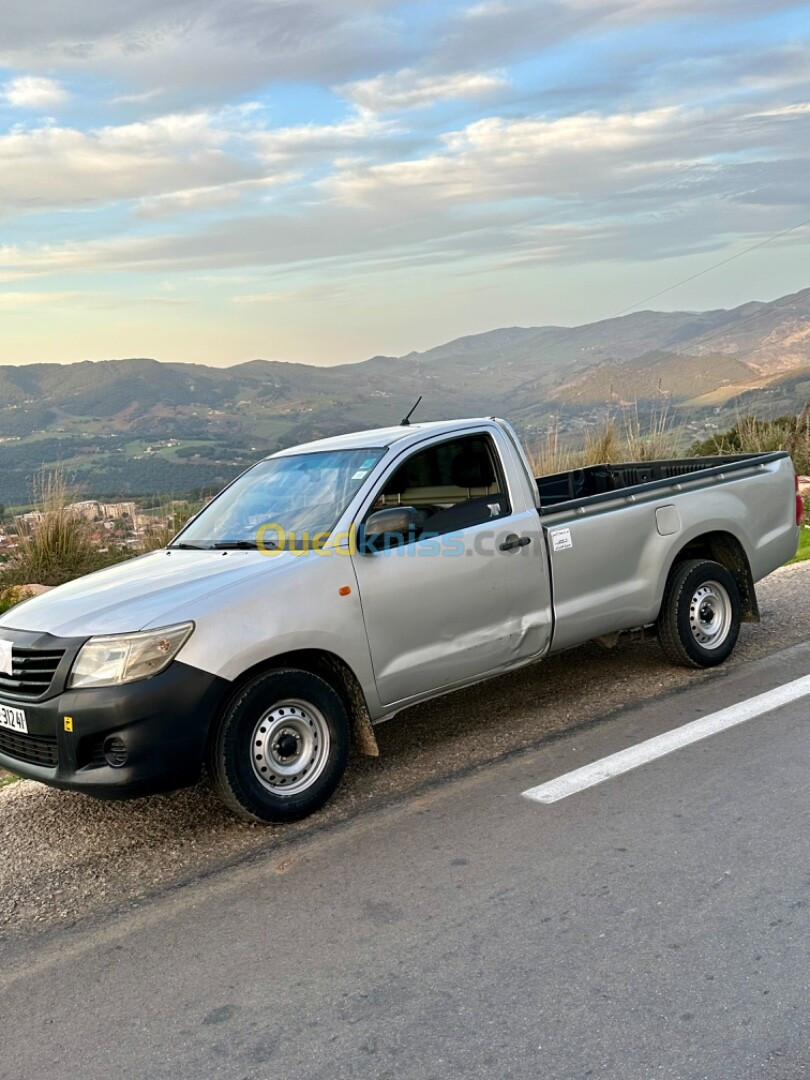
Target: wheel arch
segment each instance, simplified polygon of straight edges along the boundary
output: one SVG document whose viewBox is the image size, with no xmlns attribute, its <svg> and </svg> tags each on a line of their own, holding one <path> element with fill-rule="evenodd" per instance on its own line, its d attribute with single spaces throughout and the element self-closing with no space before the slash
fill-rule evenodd
<svg viewBox="0 0 810 1080">
<path fill-rule="evenodd" d="M 340 696 L 351 722 L 353 739 L 357 747 L 365 756 L 379 757 L 379 748 L 373 729 L 369 709 L 359 680 L 352 669 L 343 659 L 327 650 L 311 648 L 292 650 L 269 657 L 253 665 L 240 674 L 229 686 L 217 713 L 220 713 L 246 682 L 257 675 L 279 668 L 292 668 L 308 672 L 321 678 L 332 686 Z M 211 732 L 216 727 L 212 723 Z"/>
<path fill-rule="evenodd" d="M 750 563 L 742 543 L 733 533 L 717 530 L 701 534 L 689 540 L 677 553 L 671 564 L 667 577 L 668 582 L 677 567 L 686 560 L 704 558 L 714 561 L 725 567 L 734 577 L 740 593 L 742 621 L 752 623 L 761 621 Z"/>
</svg>

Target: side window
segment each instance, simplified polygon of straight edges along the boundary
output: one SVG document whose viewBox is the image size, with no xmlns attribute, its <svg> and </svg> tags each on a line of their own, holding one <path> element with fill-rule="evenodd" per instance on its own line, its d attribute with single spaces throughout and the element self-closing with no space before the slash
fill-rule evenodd
<svg viewBox="0 0 810 1080">
<path fill-rule="evenodd" d="M 413 506 L 419 513 L 421 534 L 444 534 L 503 517 L 511 512 L 495 450 L 488 436 L 474 435 L 442 442 L 416 453 L 399 466 L 385 484 L 374 504 L 373 510 L 396 506 Z"/>
</svg>

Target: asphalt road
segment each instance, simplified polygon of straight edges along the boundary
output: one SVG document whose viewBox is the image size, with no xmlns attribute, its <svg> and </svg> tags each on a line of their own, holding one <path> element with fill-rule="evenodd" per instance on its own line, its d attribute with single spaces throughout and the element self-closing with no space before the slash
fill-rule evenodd
<svg viewBox="0 0 810 1080">
<path fill-rule="evenodd" d="M 321 813 L 293 826 L 258 828 L 238 820 L 224 808 L 206 783 L 178 793 L 121 803 L 102 803 L 76 793 L 56 791 L 32 782 L 18 782 L 0 789 L 0 968 L 7 945 L 19 934 L 60 922 L 64 927 L 119 906 L 130 906 L 242 859 L 277 856 L 280 861 L 302 840 L 360 816 L 372 814 L 411 795 L 424 794 L 476 769 L 491 770 L 493 762 L 521 751 L 544 748 L 563 733 L 590 725 L 602 725 L 628 705 L 655 701 L 680 688 L 708 686 L 756 660 L 807 640 L 810 623 L 810 562 L 781 569 L 757 585 L 763 622 L 744 626 L 733 657 L 720 668 L 704 672 L 670 665 L 655 642 L 642 643 L 630 636 L 609 652 L 592 643 L 464 691 L 414 707 L 377 729 L 382 756 L 368 759 L 355 754 L 338 793 Z"/>
<path fill-rule="evenodd" d="M 282 856 L 273 850 L 160 896 L 139 908 L 7 941 L 0 978 L 0 1075 L 5 1078 L 315 1078 L 540 1078 L 795 1080 L 810 1076 L 810 696 L 547 806 L 526 800 L 521 792 L 632 745 L 806 675 L 810 669 L 810 642 L 740 666 L 721 679 L 693 684 L 539 748 L 532 748 L 379 810 L 308 832 Z"/>
</svg>

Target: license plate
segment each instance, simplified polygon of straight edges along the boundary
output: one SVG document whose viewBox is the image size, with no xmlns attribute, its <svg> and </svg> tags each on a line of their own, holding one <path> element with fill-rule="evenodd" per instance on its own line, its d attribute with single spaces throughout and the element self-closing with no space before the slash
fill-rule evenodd
<svg viewBox="0 0 810 1080">
<path fill-rule="evenodd" d="M 0 727 L 6 728 L 19 733 L 28 734 L 28 729 L 27 720 L 24 710 L 1 704 L 0 705 Z"/>
</svg>

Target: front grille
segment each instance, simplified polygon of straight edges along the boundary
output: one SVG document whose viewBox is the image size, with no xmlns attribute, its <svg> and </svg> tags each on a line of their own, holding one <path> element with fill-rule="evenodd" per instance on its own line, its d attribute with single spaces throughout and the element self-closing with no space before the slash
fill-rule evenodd
<svg viewBox="0 0 810 1080">
<path fill-rule="evenodd" d="M 38 736 L 10 731 L 0 727 L 0 752 L 21 762 L 53 768 L 58 765 L 58 753 L 57 740 L 55 736 Z"/>
<path fill-rule="evenodd" d="M 12 651 L 12 675 L 0 671 L 0 693 L 5 692 L 16 697 L 39 698 L 45 695 L 50 687 L 57 669 L 64 655 L 64 650 L 42 650 L 26 648 L 20 648 L 15 645 Z"/>
</svg>

